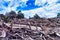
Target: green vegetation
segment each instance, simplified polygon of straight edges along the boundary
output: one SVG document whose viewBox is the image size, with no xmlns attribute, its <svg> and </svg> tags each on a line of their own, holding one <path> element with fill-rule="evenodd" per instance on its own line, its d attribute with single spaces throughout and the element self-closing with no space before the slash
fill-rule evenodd
<svg viewBox="0 0 60 40">
<path fill-rule="evenodd" d="M 17 15 L 15 11 L 9 11 L 11 12 L 6 12 L 5 15 L 1 14 L 0 15 L 0 19 L 5 20 L 3 21 L 8 22 L 14 19 L 14 18 L 18 18 L 19 19 L 24 18 L 24 14 L 20 11 L 18 11 Z"/>
<path fill-rule="evenodd" d="M 36 14 L 32 17 L 29 16 L 29 19 L 40 19 L 40 16 Z"/>
<path fill-rule="evenodd" d="M 40 18 L 36 13 L 33 18 L 36 19 L 40 19 Z"/>
<path fill-rule="evenodd" d="M 18 13 L 16 17 L 17 18 L 19 19 L 24 18 L 24 14 L 20 11 L 18 11 Z"/>
<path fill-rule="evenodd" d="M 60 13 L 58 13 L 57 18 L 60 18 Z"/>
<path fill-rule="evenodd" d="M 24 13 L 23 13 L 20 11 L 17 12 L 17 13 L 14 11 L 9 11 L 11 12 L 6 12 L 5 15 L 1 14 L 0 15 L 0 19 L 4 20 L 5 22 L 9 22 L 15 18 L 20 19 L 24 19 L 25 17 L 24 18 Z M 29 16 L 29 19 L 40 19 L 40 16 L 37 14 L 36 13 L 33 17 Z M 58 13 L 57 18 L 60 18 L 60 13 Z"/>
<path fill-rule="evenodd" d="M 17 13 L 14 11 L 9 11 L 11 12 L 6 12 L 5 15 L 1 14 L 0 15 L 0 19 L 4 20 L 5 22 L 9 22 L 15 18 L 20 19 L 24 19 L 25 17 L 24 18 L 24 13 L 23 13 L 20 11 L 17 12 Z M 29 19 L 40 19 L 41 17 L 37 14 L 36 13 L 33 17 L 29 16 Z M 60 13 L 58 13 L 57 18 L 60 18 Z"/>
</svg>

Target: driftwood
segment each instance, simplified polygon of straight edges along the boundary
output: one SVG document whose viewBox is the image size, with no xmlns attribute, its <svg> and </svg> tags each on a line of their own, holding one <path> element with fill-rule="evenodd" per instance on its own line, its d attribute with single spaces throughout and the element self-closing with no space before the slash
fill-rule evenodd
<svg viewBox="0 0 60 40">
<path fill-rule="evenodd" d="M 20 28 L 20 29 L 15 29 L 15 30 L 12 28 L 13 27 L 14 21 L 11 22 L 11 25 L 10 25 L 11 27 L 6 27 L 6 25 L 4 24 L 1 26 L 7 29 L 8 31 L 7 31 L 7 37 L 10 37 L 13 36 L 14 34 L 17 35 L 17 34 L 20 35 L 18 37 L 21 37 L 24 40 L 25 38 L 28 38 L 28 37 L 31 38 L 31 40 L 54 40 L 54 38 L 52 38 L 56 36 L 58 37 L 59 36 L 60 37 L 60 34 L 59 33 L 52 33 L 52 34 L 47 33 L 49 32 L 48 28 L 55 28 L 55 27 L 60 26 L 59 22 L 60 23 L 60 20 L 59 19 L 39 19 L 37 20 L 37 19 L 36 20 L 33 20 L 33 19 L 32 20 L 28 20 L 28 21 L 25 20 L 20 20 L 20 22 L 18 21 L 18 23 L 17 24 L 21 25 L 21 24 L 28 25 L 29 26 L 29 28 Z M 37 30 L 37 26 L 41 27 L 42 29 L 41 31 L 40 30 L 39 31 Z M 36 27 L 36 30 L 33 30 L 31 28 L 32 25 Z M 56 21 L 56 20 L 58 20 Z M 25 22 L 27 22 L 25 23 Z M 22 23 L 20 24 L 20 23 Z M 10 31 L 12 31 L 10 32 Z M 53 30 L 53 29 L 52 29 Z M 18 31 L 17 31 L 18 30 Z M 9 34 L 9 35 L 8 35 Z M 15 37 L 15 36 L 14 36 Z"/>
</svg>

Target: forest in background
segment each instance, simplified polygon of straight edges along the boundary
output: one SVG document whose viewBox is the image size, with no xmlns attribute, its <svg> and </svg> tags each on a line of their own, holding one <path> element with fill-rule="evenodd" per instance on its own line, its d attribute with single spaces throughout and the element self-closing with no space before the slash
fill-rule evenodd
<svg viewBox="0 0 60 40">
<path fill-rule="evenodd" d="M 15 18 L 20 19 L 28 19 L 26 18 L 25 18 L 24 13 L 23 13 L 20 11 L 17 12 L 17 13 L 14 11 L 9 11 L 11 12 L 6 12 L 4 16 L 4 14 L 0 14 L 0 19 L 4 20 L 5 22 L 9 22 Z M 33 17 L 29 16 L 29 19 L 40 19 L 41 17 L 37 14 L 36 13 Z M 60 13 L 58 13 L 57 17 L 54 18 L 60 18 Z M 42 18 L 43 18 L 43 17 L 42 16 Z"/>
</svg>

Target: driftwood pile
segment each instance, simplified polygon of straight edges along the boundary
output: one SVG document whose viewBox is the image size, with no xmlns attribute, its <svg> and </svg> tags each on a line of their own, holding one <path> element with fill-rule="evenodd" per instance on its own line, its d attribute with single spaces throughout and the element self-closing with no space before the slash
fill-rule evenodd
<svg viewBox="0 0 60 40">
<path fill-rule="evenodd" d="M 23 28 L 19 29 L 10 30 L 6 33 L 9 35 L 6 36 L 10 39 L 14 39 L 27 40 L 55 40 L 51 37 L 50 36 L 51 34 L 46 35 L 44 32 L 39 32 L 35 30 L 31 30 L 26 28 Z M 53 34 L 52 33 L 52 35 L 53 35 Z"/>
<path fill-rule="evenodd" d="M 46 19 L 41 18 L 43 19 L 28 19 L 30 20 L 24 19 L 18 20 L 17 22 L 13 21 L 10 26 L 12 27 L 9 27 L 5 24 L 2 25 L 2 27 L 6 28 L 8 31 L 6 33 L 7 36 L 6 37 L 10 38 L 8 39 L 13 39 L 26 40 L 58 40 L 56 39 L 54 38 L 58 38 L 56 37 L 60 38 L 60 36 L 58 32 L 59 32 L 58 29 L 60 30 L 59 27 L 60 29 L 60 19 L 56 18 Z M 29 25 L 30 28 L 12 28 L 13 23 L 14 24 L 20 24 L 21 26 L 21 24 L 25 25 Z M 37 31 L 39 30 L 35 29 L 37 30 L 31 30 L 31 25 L 34 26 L 36 26 L 37 29 L 37 26 L 41 27 L 42 30 Z M 32 26 L 32 28 L 33 28 L 33 27 Z M 57 31 L 56 32 L 56 30 L 57 30 Z M 58 39 L 59 40 L 60 40 L 60 39 Z"/>
</svg>

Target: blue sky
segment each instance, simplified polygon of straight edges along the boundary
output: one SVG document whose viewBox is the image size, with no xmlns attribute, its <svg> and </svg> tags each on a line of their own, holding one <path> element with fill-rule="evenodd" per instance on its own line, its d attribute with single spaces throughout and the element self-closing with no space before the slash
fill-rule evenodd
<svg viewBox="0 0 60 40">
<path fill-rule="evenodd" d="M 30 15 L 32 17 L 36 14 L 37 14 L 41 17 L 51 18 L 52 17 L 56 17 L 59 12 L 60 14 L 60 0 L 53 0 L 55 1 L 51 0 L 0 0 L 0 15 L 1 13 L 5 14 L 6 12 L 10 12 L 12 10 L 17 12 L 17 11 L 21 10 L 23 12 L 21 13 L 25 13 L 24 14 L 27 19 Z"/>
</svg>

